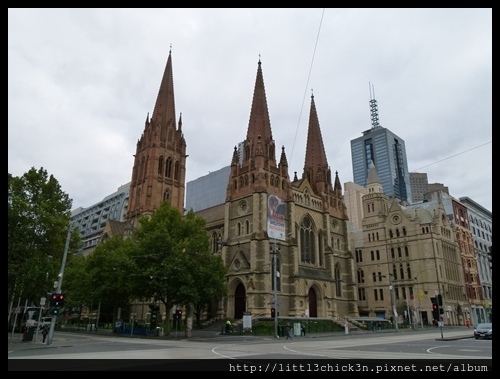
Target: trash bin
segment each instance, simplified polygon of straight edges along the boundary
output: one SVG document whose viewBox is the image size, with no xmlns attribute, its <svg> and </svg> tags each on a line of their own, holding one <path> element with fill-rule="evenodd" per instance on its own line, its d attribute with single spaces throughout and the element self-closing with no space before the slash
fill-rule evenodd
<svg viewBox="0 0 500 379">
<path fill-rule="evenodd" d="M 28 327 L 23 334 L 22 341 L 33 341 L 34 331 L 35 331 L 35 327 Z"/>
</svg>

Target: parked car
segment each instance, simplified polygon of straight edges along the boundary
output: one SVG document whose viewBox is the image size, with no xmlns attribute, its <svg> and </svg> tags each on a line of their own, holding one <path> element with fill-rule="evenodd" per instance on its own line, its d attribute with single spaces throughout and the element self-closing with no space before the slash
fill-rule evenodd
<svg viewBox="0 0 500 379">
<path fill-rule="evenodd" d="M 479 323 L 474 329 L 474 338 L 477 339 L 481 338 L 486 339 L 492 339 L 492 323 Z"/>
</svg>

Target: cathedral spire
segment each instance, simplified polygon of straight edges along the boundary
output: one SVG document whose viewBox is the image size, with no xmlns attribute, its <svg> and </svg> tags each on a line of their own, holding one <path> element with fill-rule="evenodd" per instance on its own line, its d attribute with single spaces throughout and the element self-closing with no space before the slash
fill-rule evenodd
<svg viewBox="0 0 500 379">
<path fill-rule="evenodd" d="M 272 135 L 271 126 L 264 84 L 261 61 L 259 56 L 257 72 L 246 138 L 238 147 L 238 151 L 234 150 L 232 157 L 230 179 L 227 189 L 226 197 L 227 201 L 252 195 L 256 193 L 271 193 L 284 199 L 290 198 L 288 182 L 288 162 L 283 148 L 279 159 L 279 166 L 276 157 L 276 147 Z"/>
<path fill-rule="evenodd" d="M 250 144 L 251 156 L 255 155 L 257 149 L 259 154 L 264 153 L 265 158 L 275 160 L 274 141 L 273 141 L 269 115 L 263 77 L 260 58 L 259 57 L 258 67 L 251 109 L 246 140 Z"/>
<path fill-rule="evenodd" d="M 129 194 L 129 207 L 125 219 L 135 226 L 141 216 L 151 214 L 157 209 L 162 201 L 168 201 L 183 214 L 184 210 L 185 183 L 186 161 L 186 142 L 182 130 L 182 114 L 179 120 L 179 129 L 176 125 L 172 62 L 171 48 L 170 50 L 152 115 L 147 115 L 143 133 L 137 142 Z"/>
<path fill-rule="evenodd" d="M 172 127 L 176 130 L 175 104 L 173 78 L 171 47 L 169 53 L 169 54 L 159 90 L 151 119 L 151 120 L 161 127 L 162 131 L 161 134 L 165 136 L 167 127 Z"/>
<path fill-rule="evenodd" d="M 314 99 L 314 95 L 311 95 L 311 101 L 306 152 L 305 161 L 303 174 L 303 178 L 307 178 L 313 187 L 320 192 L 325 191 L 326 187 L 331 187 L 331 175 L 327 160 L 322 137 L 317 113 Z"/>
</svg>

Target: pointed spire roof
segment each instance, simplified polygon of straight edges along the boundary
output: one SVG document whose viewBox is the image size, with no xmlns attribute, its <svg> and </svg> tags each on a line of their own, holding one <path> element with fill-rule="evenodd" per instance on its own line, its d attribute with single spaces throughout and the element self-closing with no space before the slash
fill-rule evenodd
<svg viewBox="0 0 500 379">
<path fill-rule="evenodd" d="M 171 49 L 170 47 L 169 55 L 160 86 L 151 120 L 154 122 L 159 122 L 162 126 L 164 128 L 170 124 L 176 129 L 175 110 L 175 105 L 172 64 Z"/>
<path fill-rule="evenodd" d="M 383 188 L 379 177 L 378 172 L 374 163 L 372 160 L 370 160 L 368 170 L 367 182 L 366 187 L 370 193 L 383 193 Z"/>
<path fill-rule="evenodd" d="M 288 168 L 288 164 L 285 152 L 285 148 L 286 147 L 282 146 L 282 150 L 280 160 L 280 166 L 287 166 Z"/>
<path fill-rule="evenodd" d="M 338 190 L 342 191 L 342 186 L 340 182 L 339 176 L 338 175 L 338 171 L 335 172 L 335 173 L 334 190 Z"/>
<path fill-rule="evenodd" d="M 308 177 L 311 182 L 319 180 L 327 182 L 328 178 L 328 171 L 329 169 L 324 146 L 314 99 L 314 95 L 311 95 L 311 103 L 310 110 L 308 131 L 306 152 L 304 168 L 304 177 Z"/>
<path fill-rule="evenodd" d="M 268 109 L 266 97 L 263 77 L 260 58 L 259 57 L 258 66 L 252 104 L 247 133 L 247 140 L 252 141 L 254 145 L 255 150 L 257 142 L 260 139 L 262 143 L 267 143 L 272 140 L 272 134 Z"/>
<path fill-rule="evenodd" d="M 381 184 L 380 178 L 379 177 L 378 172 L 373 161 L 371 160 L 370 159 L 369 166 L 367 180 L 367 185 L 374 184 Z"/>
</svg>

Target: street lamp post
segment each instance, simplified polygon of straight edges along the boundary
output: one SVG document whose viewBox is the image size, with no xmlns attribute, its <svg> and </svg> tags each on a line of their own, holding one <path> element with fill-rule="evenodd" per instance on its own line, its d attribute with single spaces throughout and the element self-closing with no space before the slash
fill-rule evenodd
<svg viewBox="0 0 500 379">
<path fill-rule="evenodd" d="M 277 289 L 277 254 L 278 250 L 276 241 L 274 241 L 273 243 L 272 241 L 271 253 L 273 256 L 273 290 L 274 288 L 273 297 L 273 304 L 275 309 L 274 316 L 274 332 L 275 338 L 279 338 L 278 333 L 278 312 Z"/>
<path fill-rule="evenodd" d="M 61 292 L 62 282 L 65 266 L 68 252 L 71 234 L 71 229 L 72 231 L 71 224 L 68 228 L 68 230 L 67 237 L 60 271 L 58 278 L 56 289 L 56 293 L 60 293 Z M 57 316 L 53 316 L 51 319 L 51 325 L 49 331 L 47 342 L 47 346 L 52 344 L 53 335 Z"/>
<path fill-rule="evenodd" d="M 442 337 L 443 339 L 443 321 L 441 321 L 441 315 L 439 311 L 443 305 L 438 299 L 442 296 L 438 296 L 438 294 L 441 294 L 441 288 L 439 280 L 439 276 L 438 263 L 435 249 L 434 244 L 433 234 L 432 229 L 432 225 L 430 229 L 430 230 L 433 255 L 434 257 L 435 267 L 436 273 L 436 277 L 438 289 L 436 296 L 438 303 L 438 324 L 440 328 L 441 339 Z"/>
<path fill-rule="evenodd" d="M 393 280 L 393 274 L 389 274 L 390 289 L 391 295 L 391 304 L 393 309 L 393 313 L 395 325 L 396 332 L 398 332 L 398 316 L 395 303 L 395 298 Z"/>
<path fill-rule="evenodd" d="M 416 290 L 414 294 L 413 295 L 413 300 L 414 316 L 416 325 L 418 328 L 418 324 L 420 321 L 421 327 L 423 330 L 423 323 L 422 318 L 420 314 L 419 315 L 420 311 L 416 306 L 415 297 L 418 296 L 419 298 L 419 309 L 420 307 L 420 297 L 418 287 L 417 277 L 414 278 L 414 279 L 416 283 L 415 286 L 416 286 Z"/>
<path fill-rule="evenodd" d="M 407 307 L 408 321 L 409 325 L 411 325 L 412 327 L 413 328 L 412 317 L 411 317 L 409 301 L 408 295 L 407 294 L 406 303 Z"/>
</svg>

